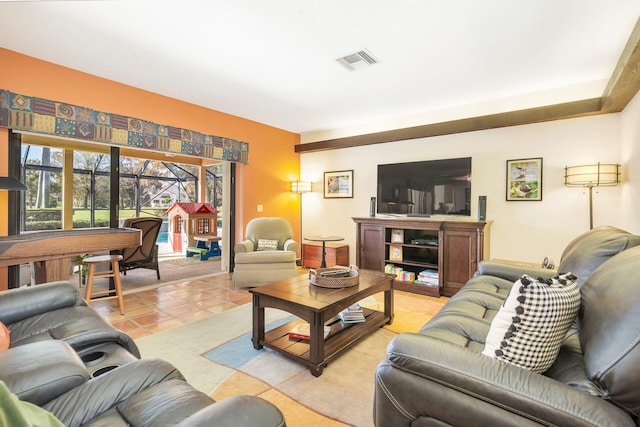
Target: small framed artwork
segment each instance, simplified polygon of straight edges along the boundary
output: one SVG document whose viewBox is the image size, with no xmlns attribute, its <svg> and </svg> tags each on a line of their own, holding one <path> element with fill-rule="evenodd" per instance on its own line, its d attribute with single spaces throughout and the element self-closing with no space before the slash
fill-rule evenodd
<svg viewBox="0 0 640 427">
<path fill-rule="evenodd" d="M 507 166 L 506 201 L 542 201 L 542 158 L 531 158 L 525 159 L 507 160 Z"/>
<path fill-rule="evenodd" d="M 391 242 L 394 243 L 404 243 L 404 230 L 402 229 L 392 229 L 391 234 Z"/>
<path fill-rule="evenodd" d="M 401 245 L 391 244 L 389 248 L 389 260 L 392 261 L 402 261 L 403 259 L 403 248 Z"/>
<path fill-rule="evenodd" d="M 353 198 L 353 170 L 347 170 L 341 171 L 324 172 L 324 198 Z"/>
</svg>

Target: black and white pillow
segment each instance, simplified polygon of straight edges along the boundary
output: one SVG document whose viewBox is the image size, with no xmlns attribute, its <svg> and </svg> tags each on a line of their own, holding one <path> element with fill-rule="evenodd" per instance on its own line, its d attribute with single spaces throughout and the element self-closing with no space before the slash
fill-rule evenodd
<svg viewBox="0 0 640 427">
<path fill-rule="evenodd" d="M 557 357 L 561 344 L 578 313 L 580 305 L 580 291 L 576 283 L 576 276 L 566 273 L 547 279 L 535 279 L 525 274 L 515 283 L 503 305 L 493 320 L 487 337 L 483 354 L 497 358 L 535 372 L 544 372 L 550 367 Z"/>
</svg>

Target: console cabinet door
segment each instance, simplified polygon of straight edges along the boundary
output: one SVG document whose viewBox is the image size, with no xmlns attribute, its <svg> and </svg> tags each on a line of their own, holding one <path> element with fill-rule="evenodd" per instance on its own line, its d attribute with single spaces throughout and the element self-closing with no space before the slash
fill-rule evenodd
<svg viewBox="0 0 640 427">
<path fill-rule="evenodd" d="M 381 226 L 368 224 L 359 224 L 359 231 L 357 253 L 357 265 L 359 268 L 377 271 L 384 271 L 385 259 L 385 228 Z"/>
<path fill-rule="evenodd" d="M 452 296 L 474 275 L 477 269 L 478 255 L 478 239 L 476 231 L 459 231 L 445 230 L 443 234 L 443 258 L 441 266 L 442 282 L 443 286 L 441 290 L 441 294 L 447 296 Z"/>
</svg>

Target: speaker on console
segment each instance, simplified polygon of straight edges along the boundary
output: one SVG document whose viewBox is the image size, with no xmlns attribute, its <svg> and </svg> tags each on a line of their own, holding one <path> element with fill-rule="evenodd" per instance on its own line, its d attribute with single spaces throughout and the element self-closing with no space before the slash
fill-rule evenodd
<svg viewBox="0 0 640 427">
<path fill-rule="evenodd" d="M 478 203 L 478 220 L 486 220 L 486 212 L 487 196 L 479 196 Z"/>
<path fill-rule="evenodd" d="M 375 217 L 376 213 L 376 197 L 371 197 L 370 204 L 369 216 L 371 217 Z"/>
</svg>

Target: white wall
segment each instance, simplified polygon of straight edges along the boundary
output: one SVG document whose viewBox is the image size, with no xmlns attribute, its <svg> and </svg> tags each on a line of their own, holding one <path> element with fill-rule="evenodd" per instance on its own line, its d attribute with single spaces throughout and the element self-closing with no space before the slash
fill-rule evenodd
<svg viewBox="0 0 640 427">
<path fill-rule="evenodd" d="M 626 167 L 625 184 L 623 188 L 621 207 L 622 214 L 628 231 L 638 234 L 640 234 L 640 141 L 640 95 L 637 93 L 633 100 L 621 114 L 621 142 L 622 160 Z"/>
<path fill-rule="evenodd" d="M 594 191 L 594 226 L 611 225 L 640 233 L 636 219 L 640 211 L 637 195 L 640 191 L 640 172 L 626 174 L 627 164 L 634 165 L 636 172 L 640 167 L 640 100 L 636 99 L 623 113 L 604 115 L 460 134 L 304 154 L 301 158 L 301 179 L 314 182 L 313 193 L 303 195 L 303 235 L 322 234 L 342 235 L 350 246 L 350 261 L 355 264 L 355 225 L 351 217 L 368 216 L 370 198 L 376 195 L 377 164 L 472 156 L 472 218 L 477 218 L 477 199 L 479 195 L 487 195 L 487 218 L 493 221 L 490 232 L 490 257 L 538 262 L 548 255 L 558 262 L 563 249 L 570 240 L 589 229 L 588 193 L 579 188 L 568 188 L 563 185 L 564 166 L 601 162 L 621 162 L 624 174 L 630 180 L 616 187 L 609 187 Z M 506 201 L 506 160 L 543 157 L 543 201 Z M 322 185 L 323 171 L 354 170 L 354 199 L 324 199 Z"/>
</svg>

